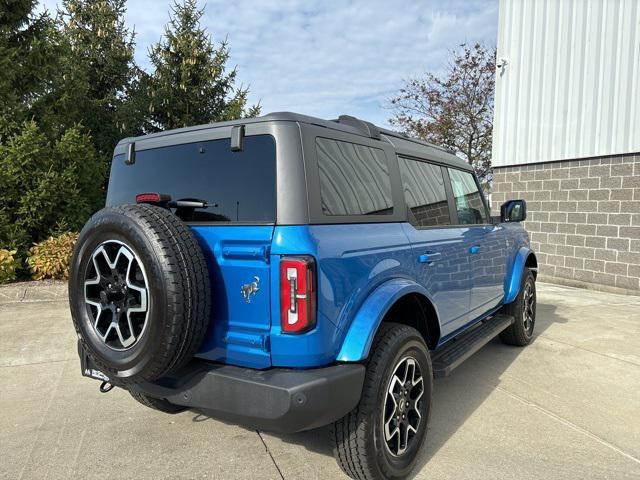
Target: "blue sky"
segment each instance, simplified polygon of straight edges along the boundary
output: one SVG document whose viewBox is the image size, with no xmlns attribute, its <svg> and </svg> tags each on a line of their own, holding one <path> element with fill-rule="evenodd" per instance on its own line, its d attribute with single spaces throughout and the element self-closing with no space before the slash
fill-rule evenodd
<svg viewBox="0 0 640 480">
<path fill-rule="evenodd" d="M 373 0 L 327 0 L 315 2 L 300 0 L 201 0 L 199 4 L 206 9 L 202 21 L 216 42 L 227 36 L 231 51 L 230 65 L 237 65 L 239 81 L 251 90 L 250 99 L 252 103 L 260 101 L 263 113 L 286 110 L 327 118 L 335 118 L 341 114 L 354 115 L 385 126 L 392 112 L 388 109 L 388 100 L 402 85 L 402 80 L 429 71 L 437 71 L 443 67 L 448 51 L 461 43 L 480 41 L 492 46 L 496 41 L 498 14 L 498 0 L 409 0 L 395 1 Z M 135 29 L 137 41 L 136 58 L 140 65 L 148 68 L 147 48 L 160 39 L 168 16 L 170 2 L 163 0 L 128 0 L 126 22 Z M 55 10 L 56 0 L 43 0 L 43 4 L 50 10 Z"/>
</svg>

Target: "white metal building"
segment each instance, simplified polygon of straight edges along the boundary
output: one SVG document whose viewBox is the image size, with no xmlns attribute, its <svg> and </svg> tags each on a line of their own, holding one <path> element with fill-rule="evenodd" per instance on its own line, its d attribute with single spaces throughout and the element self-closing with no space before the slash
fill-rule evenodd
<svg viewBox="0 0 640 480">
<path fill-rule="evenodd" d="M 528 227 L 534 245 L 541 255 L 541 274 L 548 279 L 598 288 L 615 288 L 633 292 L 640 292 L 640 0 L 501 0 L 500 5 L 493 142 L 494 190 L 492 197 L 494 208 L 507 198 L 526 198 L 529 209 Z"/>
</svg>

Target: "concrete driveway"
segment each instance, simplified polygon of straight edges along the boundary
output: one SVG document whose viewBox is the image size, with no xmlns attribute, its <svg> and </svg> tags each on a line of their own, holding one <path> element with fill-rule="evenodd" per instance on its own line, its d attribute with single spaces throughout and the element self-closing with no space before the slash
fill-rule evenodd
<svg viewBox="0 0 640 480">
<path fill-rule="evenodd" d="M 421 479 L 623 479 L 640 478 L 640 298 L 540 284 L 535 343 L 524 349 L 510 348 L 494 340 L 446 379 L 436 381 L 430 431 L 414 477 Z M 101 395 L 97 382 L 81 377 L 64 286 L 56 283 L 43 288 L 24 284 L 0 288 L 0 478 L 98 478 L 323 479 L 344 478 L 331 455 L 324 429 L 299 434 L 282 436 L 253 431 L 214 420 L 192 411 L 170 416 L 144 408 L 119 389 Z"/>
</svg>

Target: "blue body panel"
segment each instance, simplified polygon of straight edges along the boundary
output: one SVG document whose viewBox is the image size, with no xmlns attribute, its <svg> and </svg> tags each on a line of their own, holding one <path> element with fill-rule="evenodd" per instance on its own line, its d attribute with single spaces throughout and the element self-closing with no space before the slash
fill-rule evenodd
<svg viewBox="0 0 640 480">
<path fill-rule="evenodd" d="M 465 234 L 466 246 L 469 251 L 471 287 L 470 305 L 466 322 L 457 324 L 455 331 L 498 306 L 504 298 L 504 279 L 506 274 L 508 257 L 507 253 L 507 230 L 500 225 L 469 226 Z"/>
<path fill-rule="evenodd" d="M 518 293 L 522 271 L 527 257 L 531 252 L 527 232 L 518 224 L 505 226 L 493 225 L 452 228 L 418 230 L 409 224 L 403 224 L 412 245 L 413 255 L 408 264 L 416 266 L 414 278 L 401 278 L 390 280 L 374 291 L 356 314 L 337 357 L 337 361 L 360 361 L 367 357 L 374 336 L 386 312 L 397 299 L 408 293 L 423 294 L 433 305 L 439 320 L 441 332 L 438 346 L 443 345 L 501 308 L 503 304 L 511 302 Z M 460 314 L 452 313 L 457 311 L 451 304 L 452 298 L 465 303 L 466 311 Z"/>
<path fill-rule="evenodd" d="M 345 362 L 358 361 L 367 357 L 376 332 L 384 316 L 396 301 L 406 294 L 416 293 L 429 296 L 427 290 L 411 280 L 402 278 L 396 278 L 388 281 L 378 287 L 367 299 L 357 313 L 346 336 L 336 360 Z"/>
<path fill-rule="evenodd" d="M 468 229 L 461 227 L 417 229 L 407 222 L 403 228 L 411 244 L 414 256 L 411 263 L 416 283 L 422 285 L 430 294 L 434 306 L 439 313 L 442 334 L 455 329 L 455 325 L 466 323 L 469 310 L 470 297 L 472 285 L 472 278 L 470 274 L 470 265 L 465 236 Z M 420 256 L 425 254 L 429 257 L 427 262 L 422 262 Z"/>
<path fill-rule="evenodd" d="M 398 299 L 407 294 L 423 294 L 434 307 L 442 330 L 439 346 L 516 297 L 522 271 L 529 252 L 528 237 L 520 226 L 455 227 L 418 230 L 407 223 L 361 224 L 274 226 L 205 225 L 192 227 L 205 253 L 211 277 L 213 301 L 210 326 L 197 357 L 240 366 L 263 369 L 273 367 L 314 368 L 337 362 L 355 362 L 366 358 L 376 332 L 385 314 Z M 281 255 L 313 255 L 317 265 L 317 326 L 312 330 L 301 335 L 283 334 L 280 328 L 279 267 Z M 259 277 L 259 289 L 248 304 L 241 294 L 241 286 L 253 281 Z"/>
<path fill-rule="evenodd" d="M 526 261 L 529 256 L 532 252 L 528 246 L 521 246 L 516 252 L 513 258 L 509 275 L 505 277 L 505 281 L 504 288 L 505 292 L 504 303 L 510 303 L 515 299 L 519 292 L 522 276 Z"/>
<path fill-rule="evenodd" d="M 270 225 L 247 226 L 233 225 L 193 226 L 192 228 L 204 252 L 212 285 L 212 308 L 209 326 L 205 339 L 196 357 L 255 368 L 268 368 L 271 364 L 269 349 L 269 334 L 271 326 L 270 313 L 270 249 L 274 227 Z M 255 280 L 255 276 L 259 278 L 259 292 L 251 297 L 251 303 L 247 303 L 241 294 L 241 286 Z"/>
</svg>

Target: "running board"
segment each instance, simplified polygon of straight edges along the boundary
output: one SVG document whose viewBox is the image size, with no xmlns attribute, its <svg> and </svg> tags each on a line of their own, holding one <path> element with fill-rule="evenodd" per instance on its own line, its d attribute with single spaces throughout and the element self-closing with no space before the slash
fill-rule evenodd
<svg viewBox="0 0 640 480">
<path fill-rule="evenodd" d="M 431 357 L 434 377 L 439 378 L 447 376 L 457 367 L 500 333 L 511 325 L 514 321 L 514 317 L 503 314 L 498 314 L 481 322 L 469 331 L 449 341 L 442 347 L 432 352 Z"/>
</svg>

